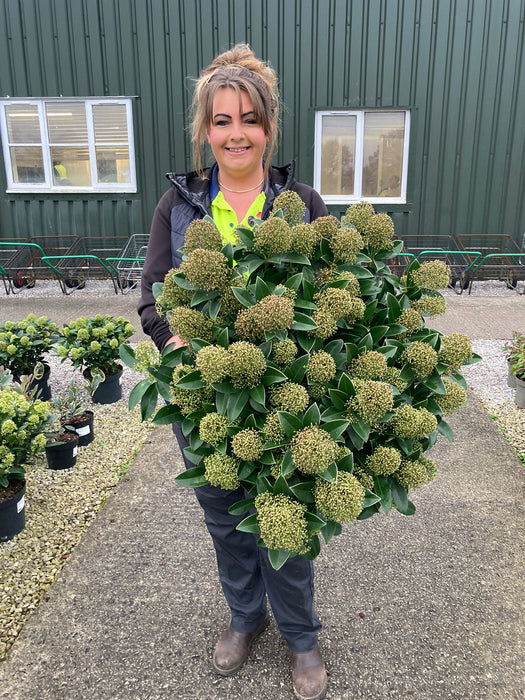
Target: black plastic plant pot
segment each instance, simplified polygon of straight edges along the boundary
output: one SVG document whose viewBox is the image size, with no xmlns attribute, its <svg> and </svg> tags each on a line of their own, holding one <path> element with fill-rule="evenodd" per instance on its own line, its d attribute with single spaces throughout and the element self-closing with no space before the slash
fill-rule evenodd
<svg viewBox="0 0 525 700">
<path fill-rule="evenodd" d="M 11 496 L 3 500 L 0 500 L 0 542 L 2 542 L 10 540 L 22 531 L 25 526 L 25 497 L 26 485 L 25 481 L 20 481 L 21 488 Z"/>
<path fill-rule="evenodd" d="M 38 379 L 34 377 L 31 381 L 31 389 L 36 389 L 40 391 L 37 393 L 37 397 L 43 401 L 47 401 L 51 399 L 52 393 L 49 385 L 50 369 L 49 365 L 44 364 L 44 373 L 42 377 Z"/>
<path fill-rule="evenodd" d="M 122 387 L 121 383 L 122 377 L 122 370 L 117 373 L 109 376 L 102 382 L 98 386 L 94 392 L 92 398 L 94 403 L 107 404 L 114 403 L 122 398 Z"/>
<path fill-rule="evenodd" d="M 79 439 L 78 435 L 68 430 L 66 434 L 58 436 L 56 441 L 62 444 L 54 444 L 46 445 L 45 449 L 48 466 L 50 469 L 57 470 L 67 469 L 72 467 L 76 464 L 77 458 Z"/>
<path fill-rule="evenodd" d="M 94 438 L 94 415 L 92 411 L 86 410 L 82 416 L 76 417 L 76 419 L 65 423 L 75 430 L 79 438 L 78 446 L 81 447 L 86 446 L 92 442 Z"/>
</svg>

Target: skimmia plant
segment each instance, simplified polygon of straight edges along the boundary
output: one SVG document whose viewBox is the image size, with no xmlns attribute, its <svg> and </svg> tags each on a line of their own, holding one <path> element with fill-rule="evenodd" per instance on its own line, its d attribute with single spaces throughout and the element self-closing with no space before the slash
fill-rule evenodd
<svg viewBox="0 0 525 700">
<path fill-rule="evenodd" d="M 296 195 L 288 191 L 277 198 L 271 217 L 251 230 L 237 228 L 238 244 L 222 246 L 220 235 L 211 219 L 192 222 L 186 234 L 183 263 L 154 288 L 158 311 L 168 319 L 172 332 L 185 341 L 186 347 L 153 354 L 143 345 L 135 351 L 123 348 L 120 356 L 129 366 L 141 369 L 145 376 L 130 393 L 130 408 L 140 404 L 143 418 L 160 425 L 180 421 L 190 444 L 184 454 L 195 466 L 176 477 L 177 483 L 191 487 L 210 484 L 226 489 L 245 488 L 245 497 L 229 510 L 237 516 L 246 515 L 238 529 L 260 534 L 260 544 L 267 547 L 273 567 L 277 568 L 296 553 L 313 560 L 320 551 L 320 536 L 327 542 L 347 523 L 394 509 L 407 516 L 415 512 L 409 491 L 432 480 L 437 466 L 424 455 L 440 434 L 454 439 L 445 417 L 466 401 L 466 385 L 459 368 L 476 360 L 468 336 L 455 333 L 447 336 L 425 326 L 425 319 L 445 311 L 445 300 L 438 290 L 447 286 L 450 274 L 442 261 L 412 262 L 402 279 L 392 273 L 387 262 L 399 254 L 403 243 L 394 239 L 393 221 L 387 214 L 376 214 L 369 202 L 351 205 L 341 220 L 329 215 L 309 224 L 300 223 L 305 207 Z M 167 403 L 158 408 L 159 394 Z"/>
</svg>

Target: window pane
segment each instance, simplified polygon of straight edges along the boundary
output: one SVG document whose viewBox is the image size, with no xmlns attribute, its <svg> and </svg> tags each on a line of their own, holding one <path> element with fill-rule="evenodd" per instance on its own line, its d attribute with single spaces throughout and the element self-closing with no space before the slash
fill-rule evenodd
<svg viewBox="0 0 525 700">
<path fill-rule="evenodd" d="M 130 175 L 129 152 L 127 147 L 110 149 L 96 147 L 97 161 L 97 167 L 98 181 L 102 183 L 130 183 Z"/>
<path fill-rule="evenodd" d="M 89 152 L 87 147 L 53 147 L 50 149 L 53 168 L 53 184 L 61 186 L 92 186 L 89 156 Z"/>
<path fill-rule="evenodd" d="M 66 103 L 54 103 L 46 103 L 46 113 L 48 128 L 49 140 L 50 144 L 87 143 L 88 139 L 85 110 L 84 104 L 76 102 Z"/>
<path fill-rule="evenodd" d="M 115 144 L 120 143 L 127 144 L 128 140 L 126 106 L 121 104 L 109 104 L 107 105 L 93 105 L 93 119 L 96 144 Z"/>
<path fill-rule="evenodd" d="M 13 178 L 13 182 L 18 183 L 45 183 L 45 178 L 42 151 L 41 147 L 11 147 L 10 150 Z"/>
<path fill-rule="evenodd" d="M 40 126 L 37 106 L 25 104 L 13 104 L 5 106 L 5 111 L 7 124 L 8 138 L 9 142 L 13 144 L 20 143 L 28 143 L 41 144 Z"/>
<path fill-rule="evenodd" d="M 364 127 L 363 174 L 362 194 L 369 197 L 378 196 L 400 197 L 401 193 L 405 118 L 404 112 L 390 112 L 388 113 L 366 113 Z"/>
<path fill-rule="evenodd" d="M 326 195 L 351 195 L 354 191 L 355 136 L 356 117 L 351 115 L 325 115 L 322 120 L 321 186 L 321 194 Z"/>
</svg>

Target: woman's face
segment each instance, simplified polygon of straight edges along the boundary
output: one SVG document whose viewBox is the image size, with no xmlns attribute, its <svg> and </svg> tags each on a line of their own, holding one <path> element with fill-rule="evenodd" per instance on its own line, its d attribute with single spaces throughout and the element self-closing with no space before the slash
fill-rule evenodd
<svg viewBox="0 0 525 700">
<path fill-rule="evenodd" d="M 216 90 L 213 101 L 212 120 L 207 133 L 207 138 L 219 168 L 222 180 L 230 179 L 262 178 L 263 157 L 267 142 L 267 137 L 263 128 L 256 120 L 251 99 L 245 91 L 241 91 L 241 106 L 236 91 L 232 88 L 221 88 Z"/>
</svg>

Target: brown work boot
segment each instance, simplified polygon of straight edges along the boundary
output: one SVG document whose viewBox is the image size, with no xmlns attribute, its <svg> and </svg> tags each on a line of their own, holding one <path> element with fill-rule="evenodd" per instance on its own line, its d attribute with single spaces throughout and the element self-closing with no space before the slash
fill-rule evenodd
<svg viewBox="0 0 525 700">
<path fill-rule="evenodd" d="M 216 645 L 213 657 L 213 666 L 217 673 L 224 676 L 229 676 L 236 672 L 244 663 L 249 653 L 251 645 L 256 638 L 265 630 L 269 623 L 269 616 L 266 617 L 255 630 L 249 633 L 243 633 L 232 630 L 230 627 L 224 631 Z"/>
<path fill-rule="evenodd" d="M 293 687 L 295 695 L 298 700 L 320 700 L 325 696 L 327 688 L 327 675 L 321 654 L 318 645 L 310 652 L 302 653 L 296 653 L 292 652 L 292 669 Z"/>
</svg>

